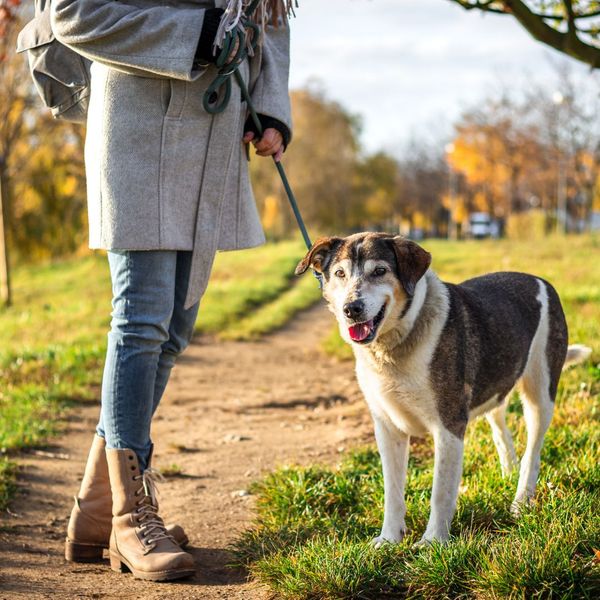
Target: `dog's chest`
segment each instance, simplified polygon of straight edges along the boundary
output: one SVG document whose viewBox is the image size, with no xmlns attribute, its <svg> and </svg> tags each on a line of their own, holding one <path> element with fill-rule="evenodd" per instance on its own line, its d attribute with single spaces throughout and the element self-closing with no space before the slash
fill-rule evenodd
<svg viewBox="0 0 600 600">
<path fill-rule="evenodd" d="M 430 384 L 426 366 L 412 363 L 400 366 L 396 365 L 385 366 L 374 369 L 368 362 L 357 357 L 356 371 L 358 381 L 372 414 L 377 418 L 389 421 L 397 428 L 409 435 L 420 436 L 432 431 L 439 422 L 439 415 L 436 405 L 435 397 Z"/>
</svg>

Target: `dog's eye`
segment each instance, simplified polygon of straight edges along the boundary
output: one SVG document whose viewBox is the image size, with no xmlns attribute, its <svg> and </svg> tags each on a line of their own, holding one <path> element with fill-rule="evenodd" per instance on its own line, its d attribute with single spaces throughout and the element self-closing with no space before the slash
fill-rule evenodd
<svg viewBox="0 0 600 600">
<path fill-rule="evenodd" d="M 384 267 L 377 267 L 373 272 L 374 275 L 380 277 L 378 276 L 383 276 L 387 271 L 388 270 Z"/>
<path fill-rule="evenodd" d="M 345 273 L 344 273 L 343 269 L 339 269 L 334 272 L 335 276 L 339 278 L 343 278 L 345 277 Z"/>
</svg>

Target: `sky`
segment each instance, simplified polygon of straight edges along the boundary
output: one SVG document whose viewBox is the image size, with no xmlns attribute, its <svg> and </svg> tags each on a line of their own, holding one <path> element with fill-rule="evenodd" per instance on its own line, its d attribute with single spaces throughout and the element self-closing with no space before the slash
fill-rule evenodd
<svg viewBox="0 0 600 600">
<path fill-rule="evenodd" d="M 363 125 L 362 142 L 367 152 L 384 149 L 397 154 L 410 138 L 417 136 L 436 138 L 451 133 L 451 124 L 467 108 L 501 85 L 522 85 L 525 80 L 533 78 L 549 86 L 554 85 L 553 63 L 568 60 L 579 73 L 590 69 L 533 40 L 512 17 L 465 10 L 449 0 L 299 0 L 300 6 L 291 22 L 292 44 L 290 83 L 292 88 L 302 87 L 309 82 L 320 86 L 329 98 L 341 102 L 350 112 L 362 115 Z"/>
</svg>

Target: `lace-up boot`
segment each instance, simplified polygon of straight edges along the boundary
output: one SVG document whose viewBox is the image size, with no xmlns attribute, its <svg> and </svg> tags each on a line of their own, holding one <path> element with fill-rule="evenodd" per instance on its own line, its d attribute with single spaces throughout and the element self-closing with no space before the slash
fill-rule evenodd
<svg viewBox="0 0 600 600">
<path fill-rule="evenodd" d="M 105 451 L 105 439 L 95 434 L 90 450 L 79 492 L 76 497 L 67 528 L 67 536 L 65 544 L 65 557 L 68 561 L 79 562 L 94 562 L 101 561 L 103 557 L 103 549 L 108 549 L 112 523 L 112 500 L 107 461 Z M 188 539 L 183 528 L 178 525 L 172 525 L 167 528 L 168 533 L 173 536 L 177 543 L 182 546 L 188 543 Z"/>
<path fill-rule="evenodd" d="M 106 449 L 112 495 L 113 507 L 112 530 L 109 549 L 111 569 L 122 572 L 131 571 L 136 578 L 157 581 L 171 580 L 190 576 L 195 573 L 193 557 L 188 553 L 183 551 L 167 531 L 161 518 L 158 514 L 158 503 L 156 497 L 156 481 L 159 476 L 154 470 L 148 468 L 141 474 L 137 457 L 134 451 L 129 449 Z"/>
</svg>

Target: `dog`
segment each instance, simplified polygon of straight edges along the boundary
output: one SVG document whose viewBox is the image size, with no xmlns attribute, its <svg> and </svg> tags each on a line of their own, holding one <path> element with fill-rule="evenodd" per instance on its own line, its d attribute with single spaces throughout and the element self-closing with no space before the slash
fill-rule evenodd
<svg viewBox="0 0 600 600">
<path fill-rule="evenodd" d="M 468 422 L 484 413 L 490 423 L 503 474 L 508 475 L 518 464 L 513 443 L 505 418 L 508 397 L 517 383 L 520 388 L 527 431 L 527 446 L 521 461 L 518 484 L 512 509 L 517 515 L 520 507 L 534 496 L 544 435 L 551 421 L 559 378 L 565 364 L 584 361 L 592 350 L 582 345 L 569 346 L 566 319 L 556 290 L 544 279 L 516 272 L 499 272 L 477 277 L 457 285 L 442 282 L 430 268 L 431 255 L 418 244 L 403 237 L 380 233 L 360 233 L 346 237 L 330 237 L 318 239 L 295 269 L 298 275 L 311 268 L 322 278 L 323 296 L 338 322 L 341 335 L 353 348 L 358 381 L 372 415 L 384 480 L 384 517 L 380 535 L 373 540 L 374 546 L 401 541 L 406 533 L 404 492 L 407 469 L 410 436 L 432 435 L 434 443 L 434 476 L 429 520 L 420 544 L 448 541 L 462 474 L 464 436 Z"/>
</svg>

